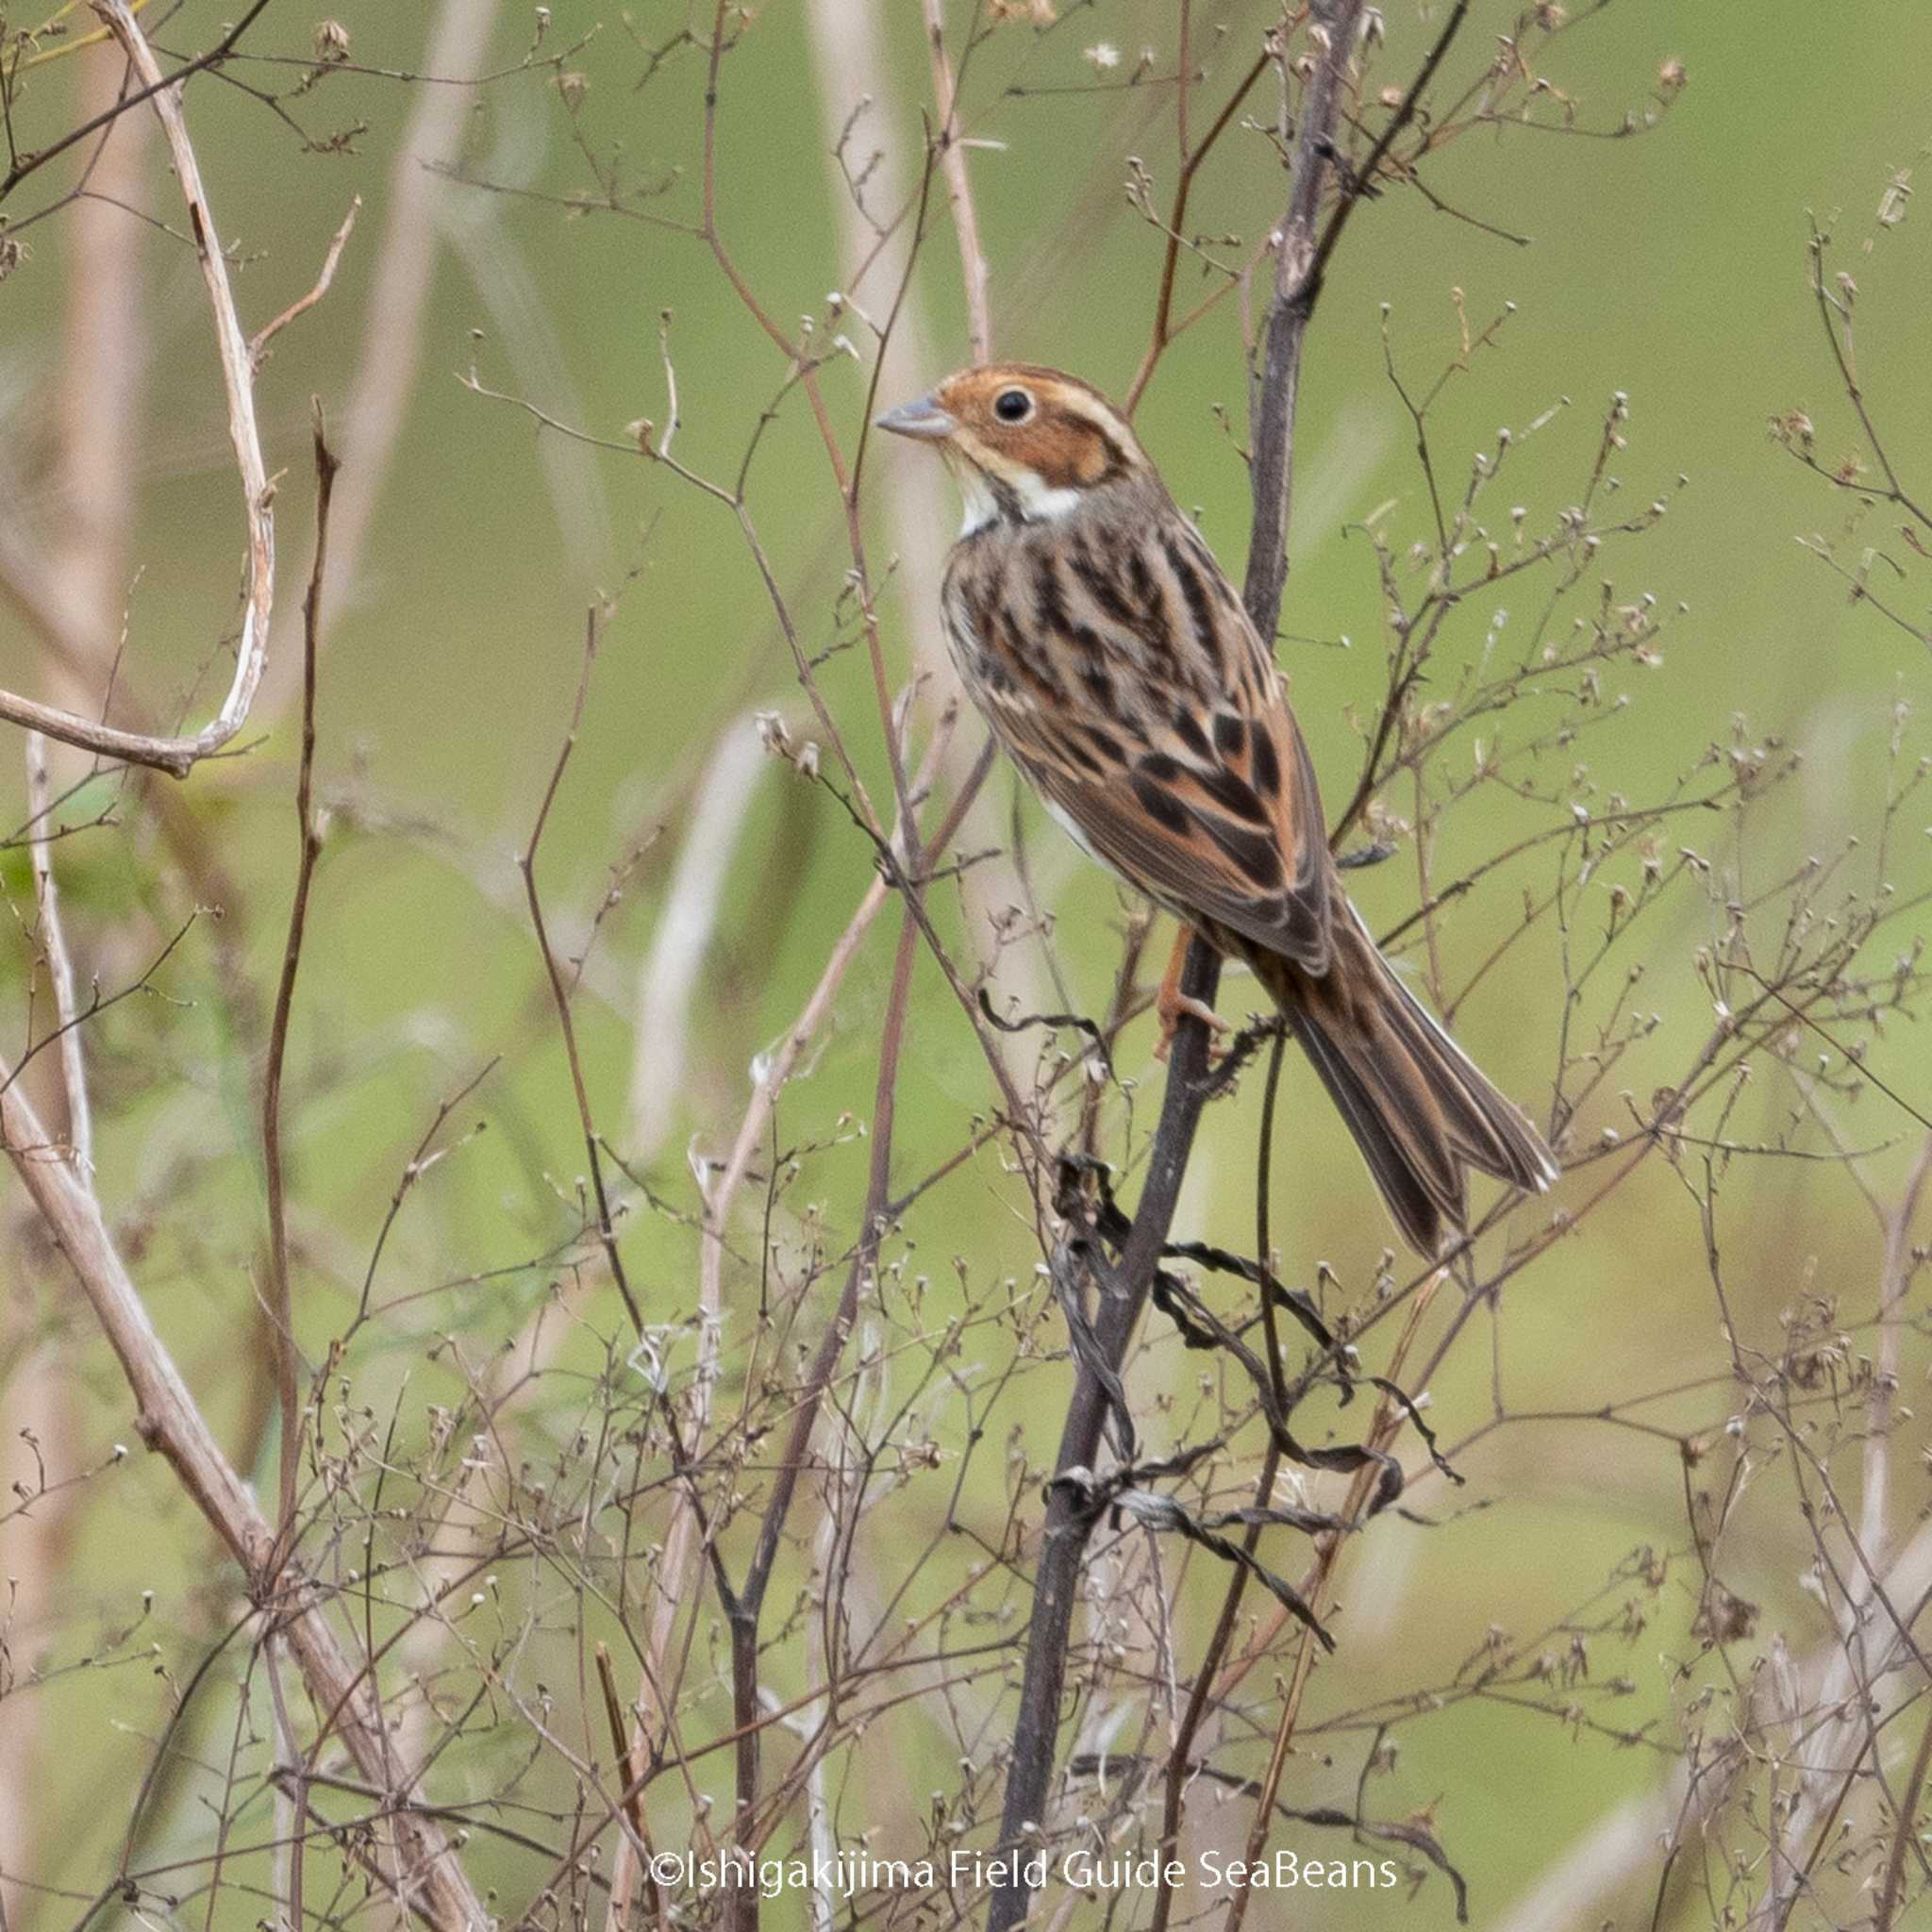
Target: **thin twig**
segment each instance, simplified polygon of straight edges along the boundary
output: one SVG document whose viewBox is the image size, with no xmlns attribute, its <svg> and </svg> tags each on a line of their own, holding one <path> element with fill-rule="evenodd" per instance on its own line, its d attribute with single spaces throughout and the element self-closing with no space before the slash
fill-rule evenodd
<svg viewBox="0 0 1932 1932">
<path fill-rule="evenodd" d="M 900 1060 L 906 1036 L 912 974 L 920 935 L 907 901 L 882 1030 L 870 1135 L 872 1155 L 860 1236 L 836 1309 L 807 1371 L 760 1523 L 753 1558 L 743 1581 L 726 1606 L 730 1626 L 734 1721 L 737 1725 L 737 1817 L 741 1842 L 747 1834 L 758 1792 L 760 1724 L 758 1686 L 760 1615 L 795 1487 L 805 1469 L 821 1406 L 857 1319 L 860 1291 L 874 1267 L 885 1228 Z M 734 1882 L 726 1895 L 738 1932 L 758 1932 L 757 1888 Z"/>
<path fill-rule="evenodd" d="M 175 173 L 189 211 L 196 250 L 209 297 L 226 396 L 230 436 L 242 481 L 248 529 L 242 627 L 230 689 L 215 719 L 192 737 L 160 737 L 128 731 L 7 691 L 0 691 L 0 716 L 97 754 L 185 776 L 197 762 L 227 744 L 245 724 L 263 671 L 272 607 L 275 560 L 273 502 L 255 415 L 252 358 L 230 289 L 226 261 L 179 103 L 181 76 L 165 76 L 125 0 L 92 0 L 143 80 L 167 139 Z"/>
<path fill-rule="evenodd" d="M 1309 320 L 1344 225 L 1389 145 L 1406 125 L 1468 12 L 1469 0 L 1457 0 L 1405 98 L 1362 168 L 1350 175 L 1325 225 L 1317 227 L 1324 185 L 1337 159 L 1333 138 L 1348 66 L 1358 37 L 1363 0 L 1316 0 L 1310 26 L 1319 31 L 1315 64 L 1301 104 L 1290 203 L 1278 247 L 1274 292 L 1264 334 L 1261 370 L 1250 414 L 1252 434 L 1251 490 L 1255 514 L 1243 597 L 1265 641 L 1274 640 L 1288 573 L 1287 542 L 1291 501 L 1291 466 L 1286 455 L 1293 446 L 1300 359 Z M 1261 433 L 1271 409 L 1288 418 L 1271 436 Z"/>
<path fill-rule="evenodd" d="M 645 1324 L 624 1265 L 604 1178 L 601 1150 L 575 1035 L 570 994 L 548 936 L 536 873 L 536 861 L 543 832 L 581 728 L 601 628 L 602 609 L 595 604 L 589 608 L 582 663 L 569 726 L 556 760 L 527 845 L 519 861 L 530 914 L 550 986 L 585 1145 L 595 1207 L 597 1231 L 613 1283 L 619 1291 L 635 1331 L 641 1333 Z"/>
<path fill-rule="evenodd" d="M 328 291 L 362 205 L 360 194 L 353 196 L 346 216 L 331 241 L 316 280 L 306 293 L 298 298 L 251 337 L 248 344 L 251 366 L 258 370 L 275 337 L 319 303 Z"/>
<path fill-rule="evenodd" d="M 624 1713 L 608 1649 L 601 1641 L 594 1651 L 600 1690 L 619 1776 L 625 1790 L 625 1810 L 633 1832 L 644 1851 L 641 1866 L 645 1876 L 652 1921 L 661 1926 L 664 1923 L 664 1902 L 653 1871 L 654 1860 L 641 1795 L 642 1774 L 627 1738 Z"/>
<path fill-rule="evenodd" d="M 1220 112 L 1197 146 L 1189 147 L 1188 134 L 1191 0 L 1182 0 L 1179 27 L 1181 52 L 1177 80 L 1176 113 L 1180 162 L 1174 201 L 1166 224 L 1166 242 L 1149 342 L 1124 398 L 1124 410 L 1131 419 L 1167 347 L 1182 330 L 1172 325 L 1172 308 L 1177 265 L 1189 202 L 1196 175 L 1269 63 L 1266 52 L 1257 57 L 1231 92 Z"/>
<path fill-rule="evenodd" d="M 869 930 L 891 894 L 887 880 L 875 875 L 830 952 L 819 980 L 797 1017 L 769 1054 L 725 1161 L 708 1175 L 700 1237 L 697 1368 L 692 1380 L 693 1412 L 688 1434 L 696 1442 L 709 1424 L 711 1396 L 718 1377 L 724 1307 L 724 1274 L 732 1208 L 763 1142 L 778 1097 L 820 1031 Z M 680 1491 L 659 1559 L 658 1597 L 643 1646 L 637 1749 L 670 1734 L 673 1720 L 672 1657 L 676 1624 L 689 1608 L 686 1583 L 698 1530 L 697 1515 L 686 1493 Z M 620 1844 L 612 1882 L 609 1932 L 621 1932 L 624 1911 L 635 1888 L 639 1868 L 626 1844 Z M 929 776 L 930 756 L 920 787 Z"/>
<path fill-rule="evenodd" d="M 1871 414 L 1853 358 L 1851 297 L 1834 298 L 1825 283 L 1824 257 L 1829 239 L 1813 223 L 1810 238 L 1811 275 L 1813 292 L 1822 325 L 1834 358 L 1845 395 L 1852 404 L 1868 443 L 1886 477 L 1886 489 L 1877 491 L 1867 482 L 1857 486 L 1900 506 L 1924 525 L 1932 525 L 1932 519 L 1905 488 Z"/>
<path fill-rule="evenodd" d="M 58 1048 L 69 1156 L 84 1183 L 91 1188 L 93 1170 L 92 1114 L 72 961 L 66 941 L 53 855 L 54 827 L 46 739 L 37 730 L 26 736 L 27 803 L 31 826 L 29 850 L 37 906 L 37 931 L 51 983 L 59 1035 Z"/>
<path fill-rule="evenodd" d="M 416 1778 L 394 1762 L 388 1724 L 365 1658 L 346 1648 L 327 1618 L 315 1588 L 289 1562 L 277 1561 L 277 1538 L 246 1484 L 225 1457 L 158 1335 L 106 1225 L 99 1206 L 64 1159 L 49 1158 L 46 1133 L 17 1081 L 0 1066 L 0 1139 L 12 1164 L 78 1279 L 113 1350 L 137 1404 L 136 1426 L 143 1441 L 168 1461 L 189 1496 L 241 1565 L 250 1591 L 275 1605 L 278 1623 L 310 1692 L 363 1776 L 380 1791 L 397 1845 L 396 1867 L 387 1879 L 393 1895 L 438 1932 L 475 1932 L 488 1922 L 484 1905 L 467 1884 L 442 1825 L 410 1800 Z"/>
<path fill-rule="evenodd" d="M 1297 1725 L 1305 1692 L 1319 1652 L 1313 1628 L 1304 1628 L 1247 1842 L 1244 1874 L 1259 1867 L 1275 1821 L 1276 1795 Z M 1373 1454 L 1385 1457 L 1405 1422 L 1414 1418 L 1414 1408 L 1395 1392 L 1422 1322 L 1446 1271 L 1437 1270 L 1413 1300 L 1402 1334 L 1391 1353 L 1388 1373 L 1367 1443 Z M 1322 1536 L 1313 1562 L 1298 1591 L 1315 1618 L 1322 1616 L 1347 1536 L 1338 1530 Z M 1366 1460 L 1354 1475 L 1341 1515 L 1351 1526 L 1361 1521 L 1382 1474 L 1375 1463 Z M 1253 1890 L 1245 1881 L 1236 1884 L 1224 1924 L 1224 1932 L 1240 1932 Z"/>
<path fill-rule="evenodd" d="M 992 338 L 989 301 L 989 271 L 982 245 L 958 112 L 955 78 L 944 38 L 943 0 L 924 0 L 924 17 L 939 125 L 935 135 L 958 244 L 964 284 L 972 360 L 981 364 L 991 360 Z"/>
<path fill-rule="evenodd" d="M 1907 1857 L 1916 1834 L 1918 1812 L 1932 1757 L 1932 1716 L 1927 1716 L 1901 1801 L 1899 1822 L 1892 1837 L 1876 1910 L 1873 1918 L 1874 1932 L 1892 1932 L 1902 1887 Z"/>
<path fill-rule="evenodd" d="M 269 1233 L 270 1301 L 281 1427 L 278 1527 L 285 1548 L 293 1539 L 304 1412 L 299 1391 L 287 1220 L 286 1172 L 282 1141 L 282 1083 L 294 991 L 304 942 L 310 891 L 323 843 L 322 827 L 313 806 L 312 789 L 316 731 L 316 672 L 323 586 L 325 573 L 329 511 L 338 462 L 327 445 L 319 400 L 312 407 L 313 457 L 317 481 L 315 554 L 304 604 L 304 666 L 301 740 L 296 791 L 299 852 L 297 872 L 268 1044 L 262 1093 L 262 1135 Z"/>
<path fill-rule="evenodd" d="M 170 75 L 143 71 L 143 87 L 122 95 L 113 107 L 97 113 L 42 148 L 17 156 L 0 181 L 0 201 L 4 201 L 20 182 L 142 103 L 158 95 L 163 89 L 179 89 L 195 74 L 215 69 L 230 57 L 244 33 L 269 4 L 269 0 L 254 0 L 243 14 L 230 25 L 215 46 Z M 97 13 L 101 13 L 119 39 L 117 22 L 105 11 L 99 0 L 92 0 Z M 129 21 L 133 20 L 131 9 L 123 9 Z"/>
</svg>

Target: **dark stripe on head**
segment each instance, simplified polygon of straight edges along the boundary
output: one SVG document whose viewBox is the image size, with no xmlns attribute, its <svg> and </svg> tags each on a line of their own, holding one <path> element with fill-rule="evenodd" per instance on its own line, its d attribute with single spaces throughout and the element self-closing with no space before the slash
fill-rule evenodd
<svg viewBox="0 0 1932 1932">
<path fill-rule="evenodd" d="M 1053 378 L 1060 392 L 1060 405 L 1068 413 L 1077 417 L 1096 433 L 1107 450 L 1107 467 L 1100 481 L 1108 481 L 1134 465 L 1136 456 L 1129 438 L 1124 433 L 1118 414 L 1101 392 L 1080 380 L 1060 375 Z"/>
</svg>

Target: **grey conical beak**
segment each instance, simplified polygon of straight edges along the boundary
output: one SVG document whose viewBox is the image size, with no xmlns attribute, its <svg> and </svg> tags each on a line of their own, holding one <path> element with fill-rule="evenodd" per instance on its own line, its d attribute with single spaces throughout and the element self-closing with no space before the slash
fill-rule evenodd
<svg viewBox="0 0 1932 1932">
<path fill-rule="evenodd" d="M 916 439 L 941 441 L 952 436 L 958 426 L 956 420 L 929 395 L 890 409 L 875 419 L 875 426 L 882 430 Z"/>
</svg>

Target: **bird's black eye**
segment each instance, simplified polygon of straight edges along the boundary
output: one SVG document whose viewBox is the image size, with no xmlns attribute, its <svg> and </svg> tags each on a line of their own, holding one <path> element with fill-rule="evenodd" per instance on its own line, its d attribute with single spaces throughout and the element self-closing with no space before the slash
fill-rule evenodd
<svg viewBox="0 0 1932 1932">
<path fill-rule="evenodd" d="M 1004 423 L 1015 425 L 1024 421 L 1030 415 L 1033 406 L 1032 399 L 1025 390 L 1018 388 L 1010 388 L 999 392 L 993 403 L 994 413 Z"/>
</svg>

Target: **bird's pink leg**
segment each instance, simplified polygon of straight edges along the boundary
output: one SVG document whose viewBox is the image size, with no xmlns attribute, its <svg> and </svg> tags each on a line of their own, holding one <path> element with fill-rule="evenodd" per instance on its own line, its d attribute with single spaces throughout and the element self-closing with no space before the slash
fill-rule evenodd
<svg viewBox="0 0 1932 1932">
<path fill-rule="evenodd" d="M 1203 1002 L 1182 992 L 1180 984 L 1188 950 L 1195 935 L 1191 925 L 1181 924 L 1155 1003 L 1160 1024 L 1160 1036 L 1156 1048 L 1156 1058 L 1164 1062 L 1168 1058 L 1181 1018 L 1191 1017 L 1205 1023 L 1215 1035 L 1229 1032 L 1228 1024 Z"/>
</svg>

